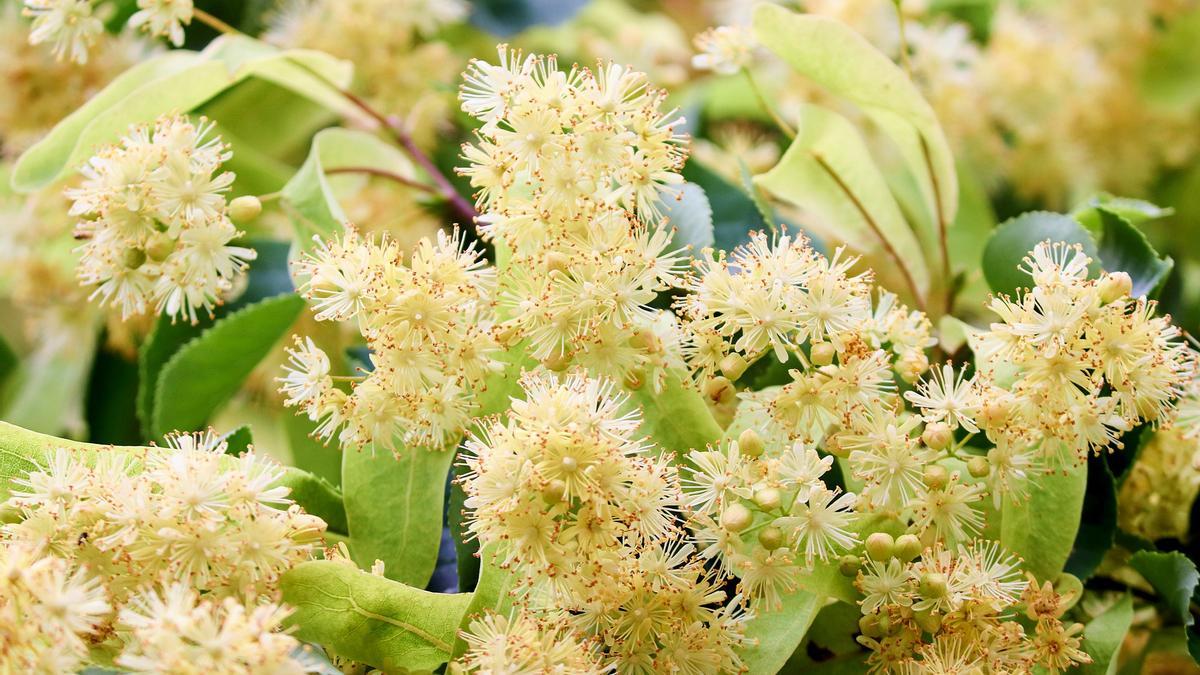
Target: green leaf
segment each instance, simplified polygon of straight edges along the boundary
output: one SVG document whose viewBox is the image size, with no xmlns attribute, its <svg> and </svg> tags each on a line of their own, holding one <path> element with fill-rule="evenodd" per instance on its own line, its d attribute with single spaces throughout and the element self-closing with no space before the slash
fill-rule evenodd
<svg viewBox="0 0 1200 675">
<path fill-rule="evenodd" d="M 0 383 L 3 383 L 17 368 L 19 359 L 6 339 L 0 336 Z"/>
<path fill-rule="evenodd" d="M 99 146 L 114 142 L 133 124 L 149 122 L 164 114 L 192 110 L 229 88 L 251 78 L 268 80 L 344 114 L 354 114 L 350 104 L 330 85 L 347 86 L 352 76 L 350 64 L 319 52 L 303 50 L 283 51 L 244 36 L 221 36 L 202 52 L 173 50 L 147 60 L 128 70 L 59 124 L 18 159 L 11 180 L 15 189 L 28 192 L 50 184 L 80 167 Z"/>
<path fill-rule="evenodd" d="M 41 432 L 52 434 L 66 434 L 76 437 L 84 437 L 86 431 L 83 405 L 97 345 L 98 329 L 86 326 L 77 333 L 60 333 L 56 338 L 40 342 L 21 362 L 10 378 L 5 382 L 3 404 L 0 408 L 0 419 Z"/>
<path fill-rule="evenodd" d="M 1117 525 L 1117 492 L 1114 478 L 1111 472 L 1105 455 L 1091 455 L 1088 460 L 1087 480 L 1082 512 L 1087 514 L 1087 518 L 1082 520 L 1070 555 L 1064 570 L 1084 581 L 1090 578 L 1114 544 Z"/>
<path fill-rule="evenodd" d="M 1116 661 L 1117 655 L 1132 622 L 1133 616 L 1132 596 L 1126 595 L 1105 612 L 1088 623 L 1084 631 L 1082 648 L 1092 659 L 1092 663 L 1079 666 L 1078 672 L 1082 675 L 1104 675 Z"/>
<path fill-rule="evenodd" d="M 138 368 L 136 362 L 119 353 L 102 346 L 97 349 L 88 382 L 85 406 L 88 432 L 87 439 L 93 442 L 121 444 L 136 444 L 142 441 L 136 409 L 138 378 Z"/>
<path fill-rule="evenodd" d="M 1070 215 L 1098 236 L 1103 230 L 1099 214 L 1100 209 L 1107 210 L 1126 219 L 1135 226 L 1143 223 L 1168 217 L 1174 214 L 1174 209 L 1169 207 L 1160 207 L 1150 202 L 1139 199 L 1118 197 L 1105 193 L 1100 193 L 1085 200 L 1084 204 L 1074 209 Z"/>
<path fill-rule="evenodd" d="M 930 213 L 938 214 L 937 221 L 950 225 L 954 220 L 957 209 L 958 191 L 954 159 L 934 112 L 902 69 L 875 48 L 855 30 L 837 20 L 815 15 L 801 15 L 774 4 L 762 3 L 755 10 L 752 21 L 755 34 L 761 43 L 802 74 L 829 91 L 854 103 L 891 138 L 920 186 Z M 799 134 L 804 133 L 802 119 Z"/>
<path fill-rule="evenodd" d="M 1010 495 L 1004 499 L 1001 509 L 1000 542 L 1006 550 L 1022 559 L 1022 567 L 1042 581 L 1055 581 L 1063 570 L 1079 531 L 1087 482 L 1088 464 L 1078 464 L 1059 471 L 1030 476 L 1026 495 L 1018 498 Z"/>
<path fill-rule="evenodd" d="M 810 592 L 799 590 L 784 596 L 782 608 L 760 611 L 748 622 L 746 629 L 747 645 L 740 650 L 740 654 L 749 673 L 775 673 L 779 671 L 803 640 L 821 607 L 823 598 Z"/>
<path fill-rule="evenodd" d="M 223 435 L 222 438 L 227 444 L 226 454 L 234 456 L 238 456 L 245 452 L 253 446 L 253 438 L 251 429 L 248 425 L 243 425 L 230 432 Z"/>
<path fill-rule="evenodd" d="M 303 250 L 312 250 L 314 235 L 328 237 L 340 231 L 348 219 L 338 201 L 336 190 L 337 185 L 364 179 L 363 175 L 325 175 L 329 170 L 352 167 L 386 171 L 413 179 L 414 170 L 410 161 L 398 148 L 369 133 L 339 128 L 331 128 L 322 131 L 314 137 L 309 155 L 301 168 L 283 188 L 281 197 L 292 219 L 298 241 Z"/>
<path fill-rule="evenodd" d="M 1100 208 L 1098 213 L 1102 226 L 1102 233 L 1098 254 L 1104 269 L 1109 272 L 1120 271 L 1128 273 L 1133 282 L 1131 296 L 1136 297 L 1145 295 L 1152 296 L 1159 290 L 1174 266 L 1174 261 L 1169 257 L 1161 258 L 1141 231 L 1136 228 L 1129 220 L 1106 208 Z"/>
<path fill-rule="evenodd" d="M 685 165 L 682 174 L 687 181 L 697 184 L 703 189 L 709 201 L 713 214 L 714 248 L 730 251 L 737 246 L 749 242 L 749 232 L 766 227 L 767 223 L 763 218 L 752 199 L 742 190 L 696 160 L 691 160 Z"/>
<path fill-rule="evenodd" d="M 299 315 L 305 304 L 303 299 L 293 293 L 266 299 L 230 314 L 174 353 L 161 369 L 155 386 L 151 427 L 156 438 L 174 430 L 188 431 L 200 428 L 214 411 L 238 390 L 251 371 L 270 351 Z"/>
<path fill-rule="evenodd" d="M 510 568 L 502 568 L 497 558 L 496 544 L 489 544 L 480 551 L 480 575 L 470 603 L 463 614 L 459 628 L 461 632 L 467 628 L 471 620 L 488 610 L 506 616 L 510 613 L 512 606 L 512 594 L 516 578 Z M 467 644 L 459 635 L 455 643 L 453 653 L 456 659 L 466 651 Z"/>
<path fill-rule="evenodd" d="M 1090 271 L 1094 277 L 1100 270 L 1096 243 L 1090 233 L 1079 223 L 1070 217 L 1054 213 L 1037 211 L 1024 214 L 1006 221 L 996 228 L 984 249 L 982 265 L 985 276 L 992 290 L 997 293 L 1013 294 L 1019 288 L 1032 287 L 1032 276 L 1017 268 L 1038 243 L 1047 240 L 1082 245 L 1084 253 L 1094 260 Z"/>
<path fill-rule="evenodd" d="M 1129 565 L 1143 576 L 1155 590 L 1166 613 L 1168 622 L 1179 625 L 1190 626 L 1195 622 L 1190 610 L 1190 604 L 1200 576 L 1195 564 L 1180 552 L 1138 551 L 1129 559 Z"/>
<path fill-rule="evenodd" d="M 906 290 L 924 295 L 930 286 L 929 270 L 919 242 L 907 223 L 885 179 L 872 159 L 860 134 L 846 118 L 830 110 L 814 105 L 804 105 L 798 113 L 798 134 L 775 168 L 754 178 L 755 184 L 776 197 L 802 208 L 816 218 L 805 223 L 825 234 L 870 254 L 887 253 L 887 263 L 898 266 L 910 277 L 915 288 Z"/>
<path fill-rule="evenodd" d="M 677 195 L 670 193 L 662 201 L 664 215 L 667 219 L 666 226 L 676 228 L 672 243 L 674 247 L 689 247 L 694 256 L 703 249 L 714 244 L 713 215 L 712 208 L 703 189 L 694 183 L 684 183 Z"/>
<path fill-rule="evenodd" d="M 6 422 L 0 422 L 0 501 L 6 500 L 10 495 L 14 479 L 22 477 L 39 465 L 44 465 L 51 452 L 59 447 L 70 450 L 74 455 L 91 466 L 102 453 L 123 452 L 136 459 L 144 457 L 149 453 L 171 452 L 168 448 L 156 447 L 99 445 L 59 438 L 25 429 Z M 327 482 L 293 467 L 282 467 L 284 473 L 278 484 L 290 489 L 289 497 L 311 514 L 324 519 L 330 532 L 345 534 L 347 530 L 341 494 Z M 234 467 L 237 461 L 232 457 L 227 457 L 225 466 Z"/>
<path fill-rule="evenodd" d="M 371 665 L 386 672 L 432 670 L 449 659 L 461 620 L 472 598 L 472 594 L 440 594 L 428 592 L 358 570 L 347 564 L 329 561 L 310 561 L 297 566 L 282 576 L 281 587 L 284 602 L 296 610 L 288 619 L 298 639 L 323 645 L 338 656 Z"/>
<path fill-rule="evenodd" d="M 388 453 L 349 450 L 343 453 L 342 484 L 350 533 L 352 558 L 361 566 L 369 568 L 376 559 L 384 561 L 386 577 L 421 589 L 427 585 L 436 565 L 442 530 L 445 487 L 454 451 L 399 447 L 395 457 Z"/>
<path fill-rule="evenodd" d="M 327 447 L 313 436 L 317 425 L 305 416 L 290 414 L 290 410 L 283 418 L 284 431 L 291 451 L 292 463 L 297 467 L 321 477 L 336 485 L 340 485 L 341 479 L 342 451 L 335 445 Z"/>
<path fill-rule="evenodd" d="M 673 371 L 667 373 L 662 391 L 655 393 L 648 384 L 632 393 L 632 400 L 643 409 L 643 422 L 641 431 L 662 448 L 683 458 L 690 450 L 703 448 L 719 441 L 723 433 L 708 407 L 703 395 L 686 381 L 686 375 Z"/>
<path fill-rule="evenodd" d="M 199 335 L 207 322 L 207 318 L 201 318 L 201 324 L 195 326 L 183 321 L 173 321 L 165 315 L 161 315 L 156 318 L 153 327 L 138 351 L 138 365 L 139 379 L 136 406 L 144 437 L 148 439 L 155 436 L 152 429 L 154 394 L 161 371 L 174 353 L 182 346 Z"/>
</svg>

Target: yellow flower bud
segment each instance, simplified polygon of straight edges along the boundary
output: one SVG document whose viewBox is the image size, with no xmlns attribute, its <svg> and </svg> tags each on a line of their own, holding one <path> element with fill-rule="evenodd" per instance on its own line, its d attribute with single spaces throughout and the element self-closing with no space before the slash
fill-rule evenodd
<svg viewBox="0 0 1200 675">
<path fill-rule="evenodd" d="M 904 534 L 896 538 L 894 554 L 901 562 L 909 562 L 921 555 L 923 548 L 918 537 L 912 534 Z"/>
<path fill-rule="evenodd" d="M 730 532 L 735 533 L 739 532 L 749 527 L 753 520 L 753 514 L 748 508 L 739 502 L 736 502 L 726 507 L 721 516 L 721 525 Z"/>
<path fill-rule="evenodd" d="M 948 447 L 953 440 L 953 433 L 949 426 L 943 422 L 934 422 L 927 425 L 922 434 L 922 440 L 926 446 L 937 451 Z"/>
<path fill-rule="evenodd" d="M 723 374 L 731 380 L 737 380 L 745 371 L 749 365 L 745 358 L 738 353 L 726 355 L 720 362 L 719 366 Z"/>
<path fill-rule="evenodd" d="M 885 532 L 875 532 L 868 536 L 864 545 L 866 551 L 872 560 L 879 561 L 884 561 L 889 559 L 894 556 L 895 542 L 892 536 Z"/>
<path fill-rule="evenodd" d="M 923 474 L 923 481 L 926 486 L 933 490 L 940 490 L 946 487 L 950 480 L 949 472 L 945 467 L 937 464 L 932 464 L 925 467 Z"/>
<path fill-rule="evenodd" d="M 825 342 L 813 344 L 810 351 L 810 359 L 814 365 L 819 367 L 832 364 L 837 352 L 836 348 L 832 344 Z"/>
<path fill-rule="evenodd" d="M 740 452 L 744 455 L 755 458 L 759 457 L 763 454 L 765 446 L 760 435 L 754 429 L 746 429 L 738 436 L 738 445 Z"/>
<path fill-rule="evenodd" d="M 261 214 L 263 208 L 261 201 L 256 197 L 251 195 L 247 195 L 236 198 L 229 202 L 228 213 L 230 220 L 236 224 L 244 224 L 253 220 Z"/>
</svg>

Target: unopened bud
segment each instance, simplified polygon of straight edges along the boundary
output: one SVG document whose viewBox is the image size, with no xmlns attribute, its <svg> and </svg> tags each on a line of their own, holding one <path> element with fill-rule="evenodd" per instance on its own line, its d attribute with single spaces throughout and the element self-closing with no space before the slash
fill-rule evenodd
<svg viewBox="0 0 1200 675">
<path fill-rule="evenodd" d="M 753 515 L 749 509 L 739 502 L 735 502 L 727 507 L 722 514 L 721 519 L 721 524 L 727 531 L 735 533 L 739 532 L 749 527 L 753 519 Z"/>
<path fill-rule="evenodd" d="M 914 384 L 929 367 L 929 360 L 923 352 L 915 350 L 911 350 L 904 353 L 896 363 L 894 368 L 896 372 L 907 384 Z"/>
<path fill-rule="evenodd" d="M 731 380 L 737 380 L 745 371 L 749 365 L 745 358 L 738 353 L 726 355 L 720 362 L 719 366 L 723 374 Z"/>
<path fill-rule="evenodd" d="M 707 398 L 714 403 L 724 403 L 731 402 L 736 395 L 736 390 L 731 381 L 723 376 L 717 376 L 709 379 L 704 386 L 704 392 Z"/>
<path fill-rule="evenodd" d="M 885 532 L 875 532 L 868 536 L 864 545 L 865 550 L 872 560 L 879 561 L 884 561 L 890 559 L 894 554 L 895 542 L 892 536 Z"/>
<path fill-rule="evenodd" d="M 837 353 L 836 348 L 831 344 L 827 342 L 813 344 L 810 351 L 810 358 L 813 364 L 819 367 L 831 365 Z"/>
<path fill-rule="evenodd" d="M 921 555 L 923 549 L 920 540 L 916 535 L 910 534 L 904 534 L 896 538 L 895 543 L 894 555 L 902 562 L 908 563 Z"/>
<path fill-rule="evenodd" d="M 1106 274 L 1099 284 L 1100 299 L 1102 303 L 1107 304 L 1130 295 L 1132 291 L 1132 280 L 1129 274 L 1121 271 L 1117 271 Z"/>
<path fill-rule="evenodd" d="M 247 195 L 236 198 L 229 202 L 228 210 L 228 214 L 231 221 L 236 224 L 243 224 L 253 220 L 261 214 L 263 208 L 261 201 L 256 197 L 251 195 Z"/>
<path fill-rule="evenodd" d="M 161 262 L 167 258 L 176 248 L 176 240 L 171 237 L 165 232 L 155 232 L 146 240 L 145 249 L 146 255 L 152 260 L 156 262 Z"/>
<path fill-rule="evenodd" d="M 990 465 L 987 459 L 982 456 L 973 456 L 967 463 L 967 468 L 968 472 L 972 477 L 979 478 L 986 478 L 990 473 Z"/>
<path fill-rule="evenodd" d="M 784 543 L 784 536 L 783 531 L 779 528 L 770 526 L 760 531 L 758 538 L 759 544 L 768 551 L 772 551 L 781 547 Z"/>
<path fill-rule="evenodd" d="M 1010 409 L 1010 405 L 1008 401 L 1001 397 L 996 397 L 985 400 L 980 408 L 980 420 L 987 426 L 992 427 L 999 426 L 1007 420 Z"/>
<path fill-rule="evenodd" d="M 822 444 L 825 452 L 836 457 L 846 459 L 851 452 L 841 444 L 839 433 L 835 431 L 828 432 Z"/>
<path fill-rule="evenodd" d="M 566 492 L 567 487 L 565 482 L 559 479 L 552 479 L 544 486 L 541 493 L 544 501 L 549 504 L 556 504 L 561 502 Z"/>
<path fill-rule="evenodd" d="M 939 599 L 943 598 L 948 594 L 949 590 L 947 579 L 942 573 L 930 572 L 921 576 L 918 589 L 921 596 L 928 599 Z"/>
<path fill-rule="evenodd" d="M 754 458 L 760 457 L 763 454 L 765 447 L 761 437 L 754 429 L 745 429 L 738 437 L 738 447 L 741 454 Z"/>
<path fill-rule="evenodd" d="M 937 464 L 932 464 L 925 467 L 923 473 L 923 481 L 926 486 L 932 490 L 940 490 L 946 487 L 949 482 L 950 477 L 949 472 L 945 467 Z"/>
<path fill-rule="evenodd" d="M 754 494 L 754 501 L 764 511 L 772 511 L 780 507 L 782 496 L 779 490 L 774 488 L 763 488 L 758 490 Z"/>
<path fill-rule="evenodd" d="M 560 372 L 567 368 L 571 361 L 571 357 L 565 353 L 559 352 L 550 355 L 541 362 L 551 371 Z"/>
<path fill-rule="evenodd" d="M 935 422 L 927 424 L 922 434 L 922 440 L 927 447 L 936 450 L 941 450 L 949 446 L 953 439 L 953 433 L 949 426 L 943 422 Z"/>
<path fill-rule="evenodd" d="M 566 254 L 559 251 L 550 251 L 545 254 L 544 259 L 546 267 L 549 271 L 565 271 L 570 263 L 570 259 Z"/>
<path fill-rule="evenodd" d="M 877 638 L 882 637 L 884 633 L 880 627 L 879 614 L 869 614 L 859 618 L 859 627 L 861 634 L 869 638 Z"/>
<path fill-rule="evenodd" d="M 126 268 L 131 269 L 136 269 L 140 267 L 145 263 L 147 256 L 145 252 L 139 248 L 127 248 L 123 254 L 122 261 Z"/>
<path fill-rule="evenodd" d="M 855 577 L 861 568 L 862 564 L 861 558 L 852 554 L 844 554 L 839 560 L 839 572 L 846 577 Z"/>
<path fill-rule="evenodd" d="M 942 617 L 940 613 L 935 610 L 926 610 L 924 611 L 918 611 L 914 613 L 914 618 L 919 627 L 924 631 L 928 633 L 935 634 L 940 630 L 942 623 Z"/>
</svg>

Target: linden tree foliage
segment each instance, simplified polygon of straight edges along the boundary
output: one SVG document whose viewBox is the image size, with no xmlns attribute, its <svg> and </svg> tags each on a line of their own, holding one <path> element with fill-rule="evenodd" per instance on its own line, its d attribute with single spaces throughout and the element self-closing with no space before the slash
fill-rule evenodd
<svg viewBox="0 0 1200 675">
<path fill-rule="evenodd" d="M 749 3 L 318 0 L 274 8 L 273 3 L 28 0 L 0 5 L 0 316 L 0 672 L 817 672 L 1184 672 L 1200 652 L 1197 624 L 1200 466 L 1200 357 L 1191 333 L 1200 314 L 1189 186 L 1199 171 L 1195 43 L 1200 7 L 1135 0 L 1120 14 L 1054 3 Z"/>
</svg>

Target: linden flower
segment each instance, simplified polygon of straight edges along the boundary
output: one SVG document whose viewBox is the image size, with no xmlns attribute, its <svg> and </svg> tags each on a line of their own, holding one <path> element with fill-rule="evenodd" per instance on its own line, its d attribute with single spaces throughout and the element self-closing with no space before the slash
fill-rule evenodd
<svg viewBox="0 0 1200 675">
<path fill-rule="evenodd" d="M 89 48 L 104 30 L 104 21 L 94 14 L 91 0 L 25 0 L 24 15 L 34 18 L 28 41 L 34 45 L 48 42 L 53 43 L 52 52 L 60 60 L 68 59 L 81 64 L 87 62 Z"/>
<path fill-rule="evenodd" d="M 116 664 L 133 673 L 206 672 L 252 675 L 260 673 L 286 673 L 319 672 L 318 665 L 296 657 L 302 645 L 294 638 L 280 631 L 288 611 L 270 603 L 247 606 L 230 597 L 218 602 L 203 598 L 186 584 L 174 583 L 160 591 L 145 591 L 134 598 L 120 612 L 118 627 L 129 634 L 127 646 L 115 660 Z"/>
<path fill-rule="evenodd" d="M 191 23 L 194 11 L 193 0 L 138 0 L 137 5 L 139 9 L 129 20 L 129 25 L 134 28 L 141 28 L 151 35 L 166 37 L 176 47 L 182 46 L 184 41 L 184 26 Z"/>
<path fill-rule="evenodd" d="M 0 631 L 4 645 L 3 656 L 6 671 L 51 675 L 78 671 L 88 657 L 90 640 L 103 624 L 111 609 L 100 581 L 83 568 L 51 554 L 36 544 L 0 539 Z"/>
<path fill-rule="evenodd" d="M 467 652 L 453 665 L 468 673 L 502 673 L 537 675 L 549 672 L 568 672 L 583 675 L 609 672 L 597 660 L 594 650 L 574 638 L 561 617 L 538 618 L 526 610 L 520 610 L 511 619 L 489 611 L 481 617 L 472 620 L 462 635 L 468 646 Z"/>
<path fill-rule="evenodd" d="M 981 403 L 974 379 L 965 378 L 965 368 L 956 374 L 952 364 L 945 364 L 939 369 L 934 369 L 931 377 L 920 384 L 917 391 L 905 392 L 905 398 L 914 405 L 922 409 L 922 415 L 927 423 L 944 422 L 952 429 L 963 428 L 971 433 L 977 433 L 978 429 L 973 418 Z"/>
<path fill-rule="evenodd" d="M 699 70 L 710 70 L 718 74 L 727 75 L 733 74 L 751 64 L 753 60 L 756 43 L 751 33 L 747 28 L 736 26 L 720 26 L 708 30 L 697 35 L 694 39 L 695 48 L 701 52 L 692 57 L 692 66 Z"/>
<path fill-rule="evenodd" d="M 215 173 L 231 155 L 218 137 L 208 137 L 213 125 L 203 120 L 197 126 L 183 116 L 161 117 L 152 125 L 133 126 L 120 143 L 102 148 L 81 170 L 85 178 L 81 186 L 65 191 L 72 201 L 71 214 L 85 218 L 77 225 L 77 236 L 85 239 L 77 272 L 82 284 L 94 287 L 93 296 L 120 308 L 123 319 L 149 310 L 197 323 L 199 309 L 211 314 L 257 254 L 253 249 L 229 244 L 241 234 L 229 219 L 225 195 L 234 179 L 232 172 Z"/>
<path fill-rule="evenodd" d="M 398 442 L 411 446 L 439 447 L 459 436 L 470 423 L 477 404 L 475 395 L 502 366 L 495 358 L 500 348 L 492 323 L 495 270 L 485 265 L 480 252 L 457 231 L 418 242 L 406 267 L 399 245 L 387 237 L 363 239 L 352 227 L 340 238 L 319 242 L 318 249 L 299 262 L 300 292 L 315 305 L 317 320 L 355 320 L 369 350 L 371 371 L 356 380 L 349 394 L 333 387 L 329 359 L 312 341 L 297 341 L 280 382 L 288 406 L 300 407 L 318 425 L 317 436 L 325 441 L 336 436 L 343 446 L 395 449 Z"/>
</svg>

